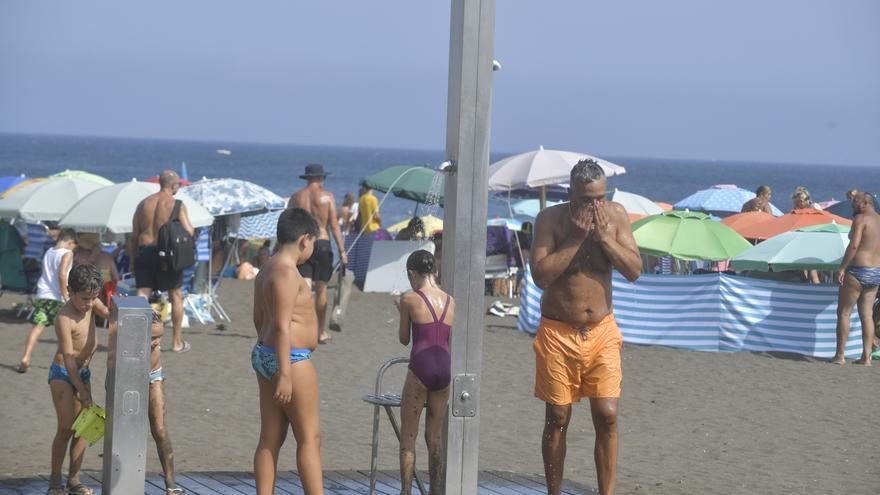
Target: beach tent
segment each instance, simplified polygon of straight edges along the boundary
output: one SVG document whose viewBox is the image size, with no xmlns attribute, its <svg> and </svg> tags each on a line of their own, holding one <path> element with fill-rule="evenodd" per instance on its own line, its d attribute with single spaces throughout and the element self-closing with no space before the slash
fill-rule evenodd
<svg viewBox="0 0 880 495">
<path fill-rule="evenodd" d="M 273 210 L 286 209 L 287 201 L 273 192 L 256 184 L 243 180 L 227 178 L 219 179 L 209 179 L 205 178 L 180 189 L 198 203 L 213 216 L 221 216 L 238 214 L 244 216 L 262 213 Z"/>
<path fill-rule="evenodd" d="M 713 220 L 707 215 L 697 212 L 672 211 L 639 220 L 631 226 L 637 245 L 642 253 L 654 256 L 664 256 L 668 255 L 685 260 L 723 261 L 729 259 L 751 247 L 748 241 L 731 228 Z"/>
<path fill-rule="evenodd" d="M 851 225 L 851 220 L 831 214 L 831 213 L 813 208 L 794 209 L 789 213 L 777 218 L 763 222 L 747 227 L 741 229 L 741 234 L 748 239 L 764 240 L 783 233 L 805 227 L 835 222 L 842 225 Z"/>
<path fill-rule="evenodd" d="M 278 220 L 283 210 L 277 210 L 255 215 L 240 218 L 237 226 L 231 226 L 227 234 L 230 237 L 240 239 L 272 239 L 276 237 Z"/>
<path fill-rule="evenodd" d="M 90 181 L 103 186 L 111 185 L 114 183 L 102 176 L 88 172 L 79 170 L 73 170 L 67 169 L 67 170 L 54 174 L 49 177 L 50 179 L 63 178 L 78 178 L 84 180 Z"/>
<path fill-rule="evenodd" d="M 685 210 L 712 213 L 722 217 L 741 212 L 742 207 L 745 202 L 756 197 L 755 193 L 738 187 L 732 184 L 719 184 L 703 190 L 698 191 L 674 204 L 674 210 Z M 783 214 L 780 210 L 771 204 L 771 208 L 775 217 Z"/>
<path fill-rule="evenodd" d="M 29 222 L 52 221 L 57 221 L 65 215 L 75 203 L 89 194 L 104 187 L 94 182 L 74 177 L 68 177 L 35 182 L 22 187 L 0 200 L 0 216 L 11 218 L 17 217 Z"/>
<path fill-rule="evenodd" d="M 125 182 L 99 188 L 76 203 L 59 221 L 60 227 L 69 227 L 81 232 L 120 234 L 131 233 L 133 229 L 132 219 L 137 207 L 142 200 L 160 190 L 158 185 L 133 180 L 129 182 Z M 185 204 L 190 221 L 195 228 L 210 226 L 214 220 L 212 215 L 185 193 L 179 192 L 174 196 Z"/>
<path fill-rule="evenodd" d="M 421 203 L 443 205 L 445 189 L 445 176 L 442 171 L 422 166 L 397 165 L 382 170 L 376 173 L 361 179 L 360 183 L 378 191 L 389 193 L 401 198 L 408 199 Z"/>
<path fill-rule="evenodd" d="M 412 252 L 421 249 L 427 250 L 433 254 L 435 247 L 434 243 L 428 240 L 414 241 L 373 241 L 373 248 L 370 253 L 369 266 L 364 285 L 364 292 L 395 292 L 402 293 L 412 289 L 407 277 L 406 260 Z"/>
<path fill-rule="evenodd" d="M 771 270 L 775 272 L 793 270 L 835 270 L 839 267 L 849 242 L 850 226 L 832 223 L 807 227 L 775 236 L 739 254 L 731 260 L 731 267 L 736 270 L 750 270 L 766 272 Z"/>
<path fill-rule="evenodd" d="M 22 260 L 22 254 L 24 247 L 24 243 L 17 229 L 7 222 L 0 222 L 0 288 L 5 290 L 24 291 L 27 289 L 27 281 L 24 266 Z"/>
</svg>

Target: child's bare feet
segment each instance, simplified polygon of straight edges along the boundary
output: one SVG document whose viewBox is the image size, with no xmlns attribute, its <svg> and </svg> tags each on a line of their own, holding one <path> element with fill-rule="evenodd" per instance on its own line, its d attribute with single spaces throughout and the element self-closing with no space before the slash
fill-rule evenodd
<svg viewBox="0 0 880 495">
<path fill-rule="evenodd" d="M 842 356 L 835 356 L 828 362 L 831 364 L 841 365 L 845 365 L 846 363 L 845 358 Z"/>
<path fill-rule="evenodd" d="M 29 363 L 22 360 L 16 370 L 19 373 L 25 373 L 28 371 L 29 367 Z"/>
<path fill-rule="evenodd" d="M 870 356 L 866 357 L 868 358 L 864 357 L 854 361 L 853 363 L 856 364 L 870 367 L 872 364 Z"/>
</svg>

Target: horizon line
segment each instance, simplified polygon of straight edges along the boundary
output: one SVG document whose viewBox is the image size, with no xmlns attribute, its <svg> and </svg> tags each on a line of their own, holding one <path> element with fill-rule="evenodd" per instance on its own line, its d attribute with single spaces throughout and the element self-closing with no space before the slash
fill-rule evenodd
<svg viewBox="0 0 880 495">
<path fill-rule="evenodd" d="M 179 142 L 193 142 L 198 143 L 280 146 L 329 147 L 354 149 L 432 152 L 445 153 L 445 149 L 420 148 L 393 146 L 383 146 L 348 144 L 282 142 L 274 141 L 244 141 L 233 139 L 229 140 L 194 138 L 144 137 L 113 135 L 92 135 L 69 133 L 39 133 L 25 131 L 21 132 L 0 130 L 0 135 L 94 139 Z M 772 161 L 741 159 L 693 158 L 653 156 L 602 154 L 602 156 L 612 157 L 616 159 L 655 160 L 665 160 L 685 162 L 707 162 L 715 164 L 729 164 L 746 163 L 766 165 L 801 166 L 840 166 L 862 168 L 876 168 L 878 164 L 827 163 L 813 162 L 779 161 Z M 506 157 L 530 151 L 511 152 L 504 150 L 490 150 L 490 154 L 502 154 Z M 588 153 L 593 156 L 602 158 L 598 154 Z"/>
</svg>

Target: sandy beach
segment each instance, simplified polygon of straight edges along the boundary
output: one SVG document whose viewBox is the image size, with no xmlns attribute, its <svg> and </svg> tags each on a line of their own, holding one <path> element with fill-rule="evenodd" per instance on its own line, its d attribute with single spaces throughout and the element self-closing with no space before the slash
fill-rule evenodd
<svg viewBox="0 0 880 495">
<path fill-rule="evenodd" d="M 624 381 L 620 412 L 620 449 L 618 493 L 732 494 L 737 493 L 875 493 L 880 479 L 880 445 L 874 439 L 880 407 L 880 367 L 834 366 L 800 356 L 753 353 L 705 353 L 664 348 L 626 345 L 623 352 Z M 187 354 L 163 353 L 169 423 L 178 471 L 249 471 L 259 428 L 257 389 L 249 355 L 256 336 L 250 322 L 253 283 L 227 280 L 221 290 L 221 300 L 234 321 L 223 330 L 197 324 L 184 332 L 194 348 Z M 323 465 L 327 469 L 369 469 L 372 410 L 360 397 L 372 389 L 377 367 L 387 359 L 409 354 L 396 340 L 397 317 L 389 295 L 356 293 L 352 296 L 347 328 L 313 355 L 320 379 L 322 404 Z M 514 319 L 487 316 L 484 343 L 481 408 L 480 468 L 534 474 L 543 472 L 540 450 L 543 404 L 532 396 L 534 365 L 531 337 L 516 331 Z M 9 310 L 24 297 L 7 293 L 0 298 L 0 384 L 1 478 L 49 474 L 49 448 L 56 424 L 46 377 L 56 341 L 52 329 L 44 331 L 30 372 L 20 376 L 15 370 L 29 325 Z M 565 478 L 596 486 L 592 455 L 593 435 L 586 401 L 576 407 L 570 431 Z M 379 467 L 390 470 L 397 468 L 397 450 L 390 426 L 384 418 Z M 103 405 L 106 349 L 102 346 L 92 362 L 94 397 Z M 101 443 L 87 450 L 84 468 L 101 469 Z M 295 469 L 291 436 L 279 462 L 282 469 Z M 152 439 L 148 439 L 148 469 L 152 473 L 160 470 Z M 403 373 L 388 375 L 390 389 L 401 385 Z M 420 445 L 419 468 L 426 468 L 424 447 Z M 106 344 L 106 333 L 99 329 L 99 342 Z M 170 328 L 162 344 L 170 347 Z"/>
</svg>

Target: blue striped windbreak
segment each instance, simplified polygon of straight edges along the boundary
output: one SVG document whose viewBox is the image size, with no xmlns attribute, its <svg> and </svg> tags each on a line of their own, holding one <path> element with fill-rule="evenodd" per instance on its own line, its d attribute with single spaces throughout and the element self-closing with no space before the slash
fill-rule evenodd
<svg viewBox="0 0 880 495">
<path fill-rule="evenodd" d="M 776 351 L 796 353 L 816 357 L 830 357 L 835 353 L 838 287 L 761 280 L 720 274 L 684 276 L 644 275 L 635 283 L 628 282 L 615 271 L 612 282 L 614 311 L 625 342 L 666 346 L 705 351 Z M 528 333 L 535 333 L 540 319 L 540 304 L 541 290 L 534 285 L 527 266 L 521 297 L 521 310 L 517 328 Z M 855 310 L 851 316 L 851 330 L 846 350 L 847 357 L 859 357 L 861 353 L 861 324 Z"/>
</svg>

